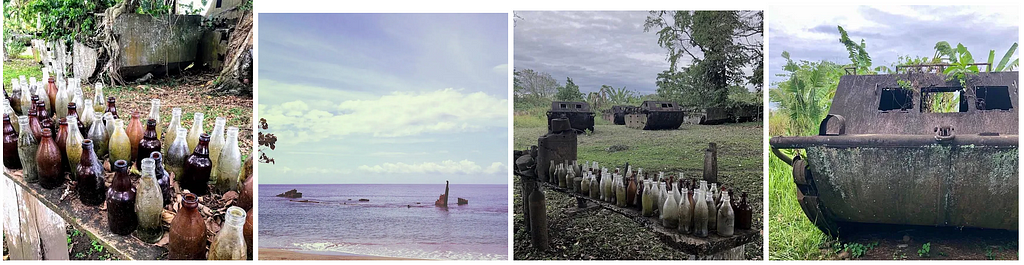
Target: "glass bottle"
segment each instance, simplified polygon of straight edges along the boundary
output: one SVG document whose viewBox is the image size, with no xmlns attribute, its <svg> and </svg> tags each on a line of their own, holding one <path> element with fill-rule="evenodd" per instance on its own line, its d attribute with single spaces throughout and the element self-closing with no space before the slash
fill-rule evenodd
<svg viewBox="0 0 1024 265">
<path fill-rule="evenodd" d="M 74 116 L 70 116 L 67 118 L 68 124 L 68 134 L 65 140 L 66 149 L 68 160 L 68 169 L 72 175 L 72 179 L 77 179 L 77 173 L 76 168 L 80 161 L 82 154 L 82 143 L 84 139 L 79 130 L 78 123 L 78 119 Z"/>
<path fill-rule="evenodd" d="M 623 177 L 621 176 L 615 176 L 616 186 L 615 184 L 616 201 L 616 205 L 620 207 L 626 207 L 626 189 Z"/>
<path fill-rule="evenodd" d="M 171 203 L 175 195 L 171 185 L 170 174 L 164 169 L 163 160 L 163 155 L 159 151 L 155 151 L 150 153 L 149 158 L 153 159 L 155 164 L 154 169 L 154 175 L 161 190 L 163 195 L 163 205 L 165 206 Z"/>
<path fill-rule="evenodd" d="M 234 206 L 228 208 L 223 225 L 221 229 L 216 236 L 210 246 L 207 259 L 210 260 L 245 260 L 247 257 L 247 246 L 243 233 L 243 229 L 246 219 L 246 213 L 244 209 Z"/>
<path fill-rule="evenodd" d="M 126 127 L 125 131 L 129 139 L 129 143 L 131 148 L 130 154 L 131 158 L 130 163 L 137 166 L 138 164 L 144 156 L 139 156 L 139 146 L 142 139 L 145 130 L 140 120 L 140 114 L 137 112 L 132 112 L 131 117 Z"/>
<path fill-rule="evenodd" d="M 98 159 L 99 159 L 107 155 L 108 149 L 108 139 L 105 127 L 102 120 L 98 117 L 94 117 L 93 124 L 88 133 L 88 137 L 93 143 L 92 147 L 94 148 Z"/>
<path fill-rule="evenodd" d="M 680 186 L 681 192 L 681 198 L 678 203 L 679 203 L 678 210 L 678 232 L 684 234 L 688 234 L 692 233 L 692 219 L 693 207 L 688 198 L 689 196 L 689 192 L 687 188 L 683 186 Z"/>
<path fill-rule="evenodd" d="M 3 162 L 4 166 L 10 169 L 20 169 L 22 168 L 18 145 L 19 135 L 15 130 L 11 123 L 9 115 L 5 112 L 3 119 L 3 131 L 4 135 L 3 152 Z"/>
<path fill-rule="evenodd" d="M 83 104 L 85 104 L 83 96 L 83 93 L 80 88 L 76 88 L 72 93 L 72 100 L 68 103 L 75 103 L 76 107 L 83 106 L 88 106 Z M 82 107 L 85 108 L 87 107 Z"/>
<path fill-rule="evenodd" d="M 194 113 L 194 117 L 192 126 L 189 131 L 186 139 L 188 144 L 188 149 L 193 151 L 198 143 L 200 134 L 205 134 L 204 130 L 203 125 L 204 114 L 198 112 Z"/>
<path fill-rule="evenodd" d="M 155 161 L 150 158 L 145 158 L 140 162 L 141 176 L 135 188 L 136 192 L 135 210 L 137 217 L 138 228 L 135 236 L 146 243 L 155 243 L 161 239 L 163 235 L 162 219 L 164 196 L 155 176 Z"/>
<path fill-rule="evenodd" d="M 114 128 L 113 133 L 110 137 L 109 143 L 110 161 L 125 160 L 126 163 L 132 159 L 130 139 L 125 131 L 123 121 L 117 118 L 113 123 Z"/>
<path fill-rule="evenodd" d="M 183 173 L 185 161 L 189 154 L 186 141 L 186 129 L 178 127 L 174 140 L 169 146 L 165 158 L 165 168 L 174 175 L 174 180 L 181 181 Z"/>
<path fill-rule="evenodd" d="M 589 195 L 590 193 L 590 185 L 589 172 L 584 172 L 584 177 L 580 186 L 581 186 L 581 193 L 585 195 Z"/>
<path fill-rule="evenodd" d="M 161 123 L 160 110 L 160 99 L 151 99 L 151 106 L 150 111 L 148 115 L 148 119 L 152 119 L 156 121 L 157 126 L 156 127 L 156 131 L 157 139 L 159 140 L 163 133 L 163 124 Z"/>
<path fill-rule="evenodd" d="M 670 229 L 677 228 L 678 224 L 678 212 L 679 206 L 676 200 L 676 196 L 671 195 L 666 198 L 662 208 L 661 216 L 662 218 L 663 226 Z M 670 189 L 666 192 L 672 192 Z"/>
<path fill-rule="evenodd" d="M 252 208 L 246 211 L 246 219 L 245 223 L 243 227 L 243 235 L 244 235 L 247 248 L 247 256 L 251 259 L 253 251 L 253 221 L 254 217 Z"/>
<path fill-rule="evenodd" d="M 253 205 L 254 191 L 253 192 L 254 179 L 253 175 L 250 174 L 243 182 L 238 192 L 239 196 L 236 202 L 236 206 L 238 206 L 243 209 L 251 210 Z"/>
<path fill-rule="evenodd" d="M 49 129 L 55 133 L 56 131 L 57 125 L 54 119 L 52 119 L 52 113 L 48 111 L 43 103 L 39 102 L 37 104 L 37 117 L 40 122 L 41 128 L 45 129 Z M 55 136 L 55 134 L 52 135 Z"/>
<path fill-rule="evenodd" d="M 210 156 L 214 170 L 211 174 L 211 178 L 215 180 L 220 179 L 217 177 L 219 173 L 218 166 L 218 162 L 220 157 L 221 151 L 224 147 L 225 143 L 225 127 L 226 119 L 222 117 L 216 117 L 215 124 L 213 129 L 209 146 Z"/>
<path fill-rule="evenodd" d="M 105 112 L 106 113 L 111 113 L 114 119 L 118 119 L 120 118 L 116 107 L 116 98 L 112 96 L 109 96 L 107 100 L 107 106 Z"/>
<path fill-rule="evenodd" d="M 156 126 L 157 121 L 153 119 L 149 119 L 146 123 L 146 128 L 137 144 L 137 147 L 134 152 L 136 159 L 137 157 L 136 163 L 141 163 L 142 160 L 149 157 L 152 152 L 157 152 L 161 151 L 161 143 L 157 135 Z"/>
<path fill-rule="evenodd" d="M 600 185 L 599 181 L 596 176 L 592 171 L 590 177 L 591 178 L 590 185 L 591 185 L 590 190 L 590 197 L 593 199 L 599 199 L 600 197 Z"/>
<path fill-rule="evenodd" d="M 11 79 L 12 89 L 10 104 L 13 109 L 19 112 L 19 114 L 24 115 L 26 112 L 22 108 L 23 104 L 23 97 L 27 95 L 22 89 L 20 85 L 17 81 L 17 79 Z"/>
<path fill-rule="evenodd" d="M 92 139 L 84 139 L 82 145 L 82 155 L 79 163 L 76 168 L 77 176 L 77 182 L 75 186 L 80 200 L 83 204 L 96 206 L 102 204 L 105 200 L 107 188 L 105 181 L 105 176 L 102 164 L 100 164 Z"/>
<path fill-rule="evenodd" d="M 30 183 L 39 182 L 36 161 L 36 154 L 38 150 L 39 142 L 32 132 L 29 132 L 19 134 L 18 143 L 18 153 L 23 171 L 23 178 L 26 182 Z M 22 128 L 29 128 L 29 121 L 30 117 L 19 117 L 19 122 Z"/>
<path fill-rule="evenodd" d="M 700 237 L 708 237 L 708 220 L 709 222 L 708 213 L 709 213 L 707 201 L 703 198 L 705 197 L 703 190 L 696 190 L 694 196 L 696 204 L 694 205 L 693 226 L 694 224 L 693 233 L 694 235 Z"/>
<path fill-rule="evenodd" d="M 20 133 L 20 124 L 17 123 L 19 116 L 10 105 L 10 102 L 5 101 L 4 104 L 4 113 L 7 114 L 12 122 L 12 127 L 14 131 Z M 15 102 L 18 100 L 14 100 L 11 102 Z"/>
<path fill-rule="evenodd" d="M 710 189 L 712 193 L 713 197 L 714 206 L 717 208 L 721 203 L 721 194 L 717 185 L 717 183 L 712 183 Z"/>
<path fill-rule="evenodd" d="M 69 102 L 67 106 L 67 113 L 68 111 L 67 120 L 70 121 L 73 117 L 77 121 L 81 121 L 81 117 L 78 113 L 77 108 L 78 104 L 73 102 Z M 81 132 L 85 132 L 88 128 L 84 124 L 80 123 L 76 123 L 77 130 L 74 131 Z M 84 134 L 79 136 L 85 136 Z M 71 125 L 69 121 L 69 126 Z"/>
<path fill-rule="evenodd" d="M 172 220 L 170 228 L 169 242 L 166 246 L 168 250 L 168 259 L 173 260 L 200 260 L 206 258 L 207 240 L 205 220 L 198 211 L 198 197 L 194 194 L 188 193 L 183 196 L 182 206 Z"/>
<path fill-rule="evenodd" d="M 637 197 L 636 197 L 638 186 L 637 188 L 636 181 L 635 177 L 636 176 L 627 178 L 627 182 L 628 184 L 626 188 L 626 202 L 628 206 L 635 206 L 637 205 L 636 201 Z"/>
<path fill-rule="evenodd" d="M 565 188 L 565 178 L 564 180 L 565 174 L 565 165 L 560 163 L 556 168 L 555 176 L 557 185 L 561 188 Z"/>
<path fill-rule="evenodd" d="M 737 208 L 736 213 L 736 228 L 741 229 L 749 230 L 752 226 L 752 210 L 749 205 L 747 199 L 747 193 L 743 192 L 740 197 L 740 201 Z"/>
<path fill-rule="evenodd" d="M 67 110 L 66 107 L 70 101 L 66 87 L 58 89 L 55 96 L 54 103 L 54 107 L 55 117 L 59 119 L 60 118 L 66 118 L 67 114 Z"/>
<path fill-rule="evenodd" d="M 133 232 L 138 226 L 138 217 L 135 209 L 136 205 L 136 189 L 132 184 L 132 180 L 128 173 L 128 161 L 119 159 L 113 163 L 114 176 L 111 185 L 107 191 L 106 198 L 107 224 L 111 232 L 120 235 L 127 235 Z"/>
<path fill-rule="evenodd" d="M 735 216 L 731 205 L 729 196 L 721 196 L 722 203 L 718 210 L 716 219 L 717 223 L 717 231 L 718 235 L 725 237 L 731 236 L 734 234 Z"/>
<path fill-rule="evenodd" d="M 28 86 L 21 84 L 20 87 L 22 92 L 20 97 L 19 104 L 19 108 L 23 115 L 27 115 L 28 111 L 32 108 L 32 104 L 31 97 L 34 95 Z"/>
<path fill-rule="evenodd" d="M 68 124 L 66 118 L 60 118 L 59 123 L 57 134 L 55 138 L 55 142 L 61 155 L 61 172 L 69 172 L 70 168 L 68 160 L 67 151 L 67 137 L 69 132 L 68 128 Z M 61 176 L 63 177 L 63 173 Z"/>
<path fill-rule="evenodd" d="M 58 187 L 64 183 L 64 177 L 61 162 L 62 161 L 60 152 L 56 144 L 53 139 L 53 132 L 48 128 L 44 128 L 42 137 L 39 144 L 39 148 L 36 154 L 36 163 L 38 167 L 37 172 L 40 186 L 46 189 L 53 189 Z"/>
<path fill-rule="evenodd" d="M 208 151 L 209 138 L 209 134 L 201 134 L 198 142 L 192 154 L 187 157 L 184 164 L 183 174 L 179 181 L 180 188 L 189 190 L 197 195 L 202 196 L 207 194 L 209 189 L 208 184 L 210 180 L 210 176 L 212 169 L 212 163 L 209 157 L 209 149 Z"/>
<path fill-rule="evenodd" d="M 114 130 L 114 121 L 116 120 L 111 113 L 104 113 L 102 117 L 103 117 L 103 122 L 107 135 L 108 138 L 112 136 L 113 136 Z"/>
<path fill-rule="evenodd" d="M 53 113 L 54 106 L 57 102 L 58 87 L 57 87 L 55 79 L 51 77 L 47 80 L 46 95 L 46 109 L 51 110 Z"/>
<path fill-rule="evenodd" d="M 653 200 L 652 195 L 653 189 L 651 186 L 651 182 L 647 180 L 644 180 L 644 192 L 641 199 L 642 209 L 642 216 L 653 216 L 653 207 L 652 209 Z"/>
<path fill-rule="evenodd" d="M 80 114 L 80 120 L 86 128 L 90 128 L 96 116 L 94 110 L 91 106 L 92 100 L 87 98 L 84 103 L 82 110 Z M 83 132 L 87 133 L 89 130 L 84 130 Z"/>
<path fill-rule="evenodd" d="M 181 120 L 182 110 L 179 108 L 172 108 L 172 116 L 169 124 L 163 135 L 163 141 L 168 142 L 172 142 L 176 139 L 176 135 L 178 131 L 178 128 L 182 128 L 181 125 Z M 167 145 L 165 145 L 165 148 L 170 147 Z"/>
<path fill-rule="evenodd" d="M 664 203 L 667 198 L 666 197 L 667 186 L 666 185 L 663 178 L 662 177 L 659 181 L 657 191 L 657 200 L 655 205 L 655 209 L 662 210 L 662 206 L 664 206 Z"/>
<path fill-rule="evenodd" d="M 104 113 L 106 109 L 105 103 L 107 98 L 104 95 L 103 91 L 104 87 L 103 83 L 97 83 L 94 87 L 95 91 L 94 92 L 94 96 L 92 100 L 93 104 L 92 105 L 94 113 Z"/>
<path fill-rule="evenodd" d="M 238 191 L 238 177 L 241 166 L 241 154 L 238 145 L 238 135 L 239 129 L 233 126 L 227 128 L 227 138 L 223 150 L 220 154 L 220 164 L 213 163 L 217 168 L 218 176 L 217 181 L 217 185 L 218 192 L 222 194 L 228 191 L 234 190 Z"/>
<path fill-rule="evenodd" d="M 708 227 L 709 231 L 715 231 L 717 228 L 717 213 L 718 209 L 714 203 L 714 195 L 712 190 L 708 190 L 705 196 L 706 203 L 708 206 Z"/>
</svg>

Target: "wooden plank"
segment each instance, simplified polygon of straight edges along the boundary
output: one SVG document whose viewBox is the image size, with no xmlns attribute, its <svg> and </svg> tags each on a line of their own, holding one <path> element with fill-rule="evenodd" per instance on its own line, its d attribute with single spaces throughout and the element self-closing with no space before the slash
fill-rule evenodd
<svg viewBox="0 0 1024 265">
<path fill-rule="evenodd" d="M 736 229 L 734 235 L 730 237 L 721 237 L 712 232 L 707 238 L 703 238 L 678 233 L 677 230 L 663 227 L 660 220 L 656 217 L 644 217 L 639 209 L 619 207 L 613 204 L 592 198 L 545 182 L 536 182 L 541 186 L 549 190 L 560 192 L 580 199 L 584 199 L 605 209 L 621 214 L 638 223 L 642 226 L 653 231 L 662 242 L 671 247 L 698 257 L 711 257 L 722 252 L 731 250 L 744 245 L 761 239 L 761 234 L 759 229 L 746 230 Z"/>
<path fill-rule="evenodd" d="M 34 183 L 25 183 L 19 171 L 12 171 L 5 169 L 4 176 L 19 186 L 25 195 L 35 197 L 40 202 L 74 227 L 103 245 L 108 252 L 122 259 L 131 260 L 153 260 L 166 258 L 166 249 L 157 245 L 145 243 L 131 235 L 123 236 L 112 233 L 107 227 L 106 212 L 98 206 L 88 206 L 83 204 L 74 196 L 62 197 L 68 187 L 67 183 L 55 189 L 47 190 Z"/>
<path fill-rule="evenodd" d="M 37 230 L 41 242 L 42 255 L 44 260 L 68 260 L 70 259 L 67 241 L 66 223 L 61 216 L 51 210 L 34 197 L 29 196 L 25 198 L 25 204 L 33 205 Z"/>
<path fill-rule="evenodd" d="M 29 222 L 25 219 L 31 218 L 31 214 L 26 214 L 31 210 L 22 203 L 23 194 L 20 187 L 11 181 L 5 181 L 4 203 L 5 219 L 5 239 L 8 243 L 10 259 L 15 260 L 38 260 L 42 259 L 39 246 L 38 234 L 35 229 L 35 221 Z"/>
</svg>

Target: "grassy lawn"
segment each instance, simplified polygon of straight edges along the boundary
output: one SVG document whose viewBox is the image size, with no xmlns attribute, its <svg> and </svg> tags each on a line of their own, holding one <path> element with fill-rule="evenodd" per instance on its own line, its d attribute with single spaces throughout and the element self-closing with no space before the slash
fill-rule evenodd
<svg viewBox="0 0 1024 265">
<path fill-rule="evenodd" d="M 792 167 L 786 164 L 780 159 L 769 152 L 769 218 L 768 222 L 769 228 L 769 260 L 812 260 L 829 258 L 831 252 L 819 250 L 830 240 L 828 236 L 824 234 L 808 220 L 797 201 L 796 194 L 796 188 L 792 176 Z"/>
<path fill-rule="evenodd" d="M 169 123 L 173 108 L 178 107 L 182 108 L 182 126 L 189 129 L 192 125 L 193 113 L 204 112 L 204 129 L 208 132 L 212 131 L 216 117 L 225 117 L 227 120 L 225 128 L 229 126 L 239 127 L 239 143 L 244 160 L 251 153 L 243 150 L 252 150 L 253 122 L 252 118 L 253 100 L 249 97 L 225 96 L 211 96 L 207 95 L 215 76 L 205 72 L 191 75 L 166 77 L 152 81 L 148 84 L 130 84 L 122 86 L 106 86 L 103 92 L 106 97 L 116 97 L 119 116 L 127 121 L 133 111 L 137 111 L 144 118 L 150 111 L 150 100 L 156 98 L 161 100 L 160 115 L 165 127 Z M 10 79 L 23 75 L 27 77 L 34 76 L 38 79 L 42 79 L 41 64 L 34 62 L 29 58 L 14 58 L 4 64 L 4 87 L 10 94 Z M 87 99 L 92 99 L 94 94 L 94 84 L 82 84 L 83 96 Z"/>
<path fill-rule="evenodd" d="M 748 193 L 750 202 L 754 211 L 753 227 L 762 227 L 763 199 L 762 139 L 763 127 L 759 122 L 751 123 L 719 125 L 684 125 L 678 130 L 650 131 L 631 129 L 621 125 L 613 125 L 598 118 L 594 133 L 578 135 L 578 157 L 580 161 L 596 161 L 605 167 L 620 166 L 628 162 L 635 167 L 645 168 L 645 172 L 656 173 L 660 171 L 674 174 L 681 172 L 692 177 L 700 176 L 703 171 L 704 150 L 710 141 L 718 144 L 718 152 L 720 180 Z M 637 228 L 635 223 L 622 216 L 602 210 L 586 213 L 570 213 L 575 207 L 575 200 L 554 192 L 547 192 L 549 224 L 552 228 L 552 245 L 556 249 L 546 252 L 538 252 L 529 247 L 529 237 L 525 232 L 518 230 L 514 233 L 515 259 L 678 259 L 680 252 L 657 243 L 651 246 L 650 242 L 660 242 L 648 232 Z M 537 144 L 537 138 L 546 133 L 546 122 L 543 117 L 526 111 L 518 111 L 515 117 L 514 146 L 515 150 L 522 150 Z M 761 259 L 763 246 L 761 240 L 746 247 L 746 259 Z M 514 215 L 515 226 L 522 226 L 520 193 L 514 193 Z M 629 234 L 617 240 L 607 238 L 612 231 L 616 231 L 614 235 Z M 623 146 L 627 150 L 611 152 L 607 149 L 612 146 Z M 647 246 L 638 249 L 637 244 Z"/>
</svg>

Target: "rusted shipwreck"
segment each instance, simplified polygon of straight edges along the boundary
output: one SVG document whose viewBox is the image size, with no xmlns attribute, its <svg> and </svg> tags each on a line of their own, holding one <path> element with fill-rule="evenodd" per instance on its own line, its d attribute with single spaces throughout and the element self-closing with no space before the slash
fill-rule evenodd
<svg viewBox="0 0 1024 265">
<path fill-rule="evenodd" d="M 625 116 L 629 109 L 637 107 L 633 106 L 617 105 L 610 109 L 603 111 L 603 118 L 608 121 L 616 125 L 625 125 Z"/>
<path fill-rule="evenodd" d="M 552 131 L 552 120 L 560 118 L 568 120 L 573 130 L 578 133 L 582 133 L 586 130 L 594 131 L 595 120 L 594 122 L 595 113 L 590 108 L 589 104 L 586 102 L 554 101 L 551 106 L 551 110 L 547 112 L 548 131 Z"/>
<path fill-rule="evenodd" d="M 818 135 L 799 137 L 774 137 L 769 140 L 773 153 L 792 166 L 799 202 L 804 212 L 815 225 L 828 234 L 837 235 L 846 223 L 867 223 L 965 227 L 1018 230 L 1018 72 L 993 72 L 967 76 L 963 83 L 958 80 L 947 81 L 941 75 L 924 73 L 883 75 L 847 75 L 841 77 L 828 115 L 821 121 Z M 805 149 L 805 154 L 790 158 L 777 149 Z"/>
<path fill-rule="evenodd" d="M 684 113 L 680 106 L 674 102 L 666 101 L 644 101 L 640 107 L 629 109 L 629 112 L 625 114 L 625 122 L 627 127 L 646 130 L 669 130 L 678 129 L 683 121 Z"/>
</svg>

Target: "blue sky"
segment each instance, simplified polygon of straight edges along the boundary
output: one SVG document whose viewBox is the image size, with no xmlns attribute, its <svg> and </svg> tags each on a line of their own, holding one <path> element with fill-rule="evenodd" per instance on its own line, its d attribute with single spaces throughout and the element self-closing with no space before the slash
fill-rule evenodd
<svg viewBox="0 0 1024 265">
<path fill-rule="evenodd" d="M 484 183 L 505 185 L 508 181 L 508 14 L 265 14 L 259 14 L 258 51 L 259 116 L 266 119 L 279 139 L 276 149 L 268 153 L 277 164 L 260 164 L 260 183 L 413 183 L 436 184 L 449 180 L 457 184 Z"/>
</svg>

